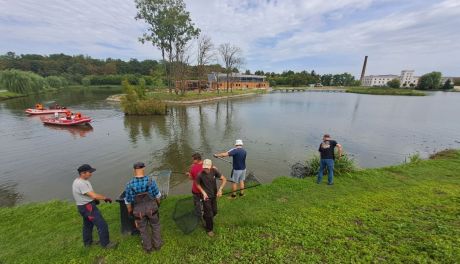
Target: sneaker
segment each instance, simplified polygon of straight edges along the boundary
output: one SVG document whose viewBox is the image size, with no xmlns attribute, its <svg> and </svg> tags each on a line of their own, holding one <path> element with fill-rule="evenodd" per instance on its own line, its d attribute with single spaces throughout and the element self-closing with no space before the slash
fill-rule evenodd
<svg viewBox="0 0 460 264">
<path fill-rule="evenodd" d="M 245 196 L 245 194 L 243 193 L 239 193 L 240 198 L 241 197 Z"/>
<path fill-rule="evenodd" d="M 207 235 L 210 237 L 214 237 L 215 235 L 216 234 L 212 231 L 208 231 L 210 232 L 207 232 Z"/>
<path fill-rule="evenodd" d="M 328 185 L 334 185 L 334 183 L 328 183 Z"/>
<path fill-rule="evenodd" d="M 227 198 L 229 199 L 233 199 L 231 200 L 236 199 L 237 196 L 233 194 L 232 195 Z"/>
<path fill-rule="evenodd" d="M 105 246 L 103 246 L 103 248 L 108 249 L 114 249 L 118 246 L 118 242 L 108 242 L 110 243 Z"/>
</svg>

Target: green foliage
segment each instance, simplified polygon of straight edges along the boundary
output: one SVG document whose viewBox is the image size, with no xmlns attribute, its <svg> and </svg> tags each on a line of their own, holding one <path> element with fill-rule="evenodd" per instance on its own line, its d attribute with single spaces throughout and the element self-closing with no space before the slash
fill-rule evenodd
<svg viewBox="0 0 460 264">
<path fill-rule="evenodd" d="M 387 83 L 387 85 L 388 87 L 393 88 L 400 88 L 401 86 L 400 80 L 396 78 L 391 80 Z"/>
<path fill-rule="evenodd" d="M 21 94 L 25 94 L 38 93 L 43 90 L 49 87 L 48 84 L 43 77 L 31 72 L 27 72 L 11 69 L 13 70 L 5 70 L 0 72 L 0 87 L 1 87 L 11 92 Z"/>
<path fill-rule="evenodd" d="M 152 85 L 154 81 L 153 77 L 147 76 L 143 76 L 139 74 L 125 74 L 123 75 L 89 75 L 83 78 L 82 80 L 82 84 L 85 85 L 121 85 L 123 80 L 127 79 L 129 83 L 133 85 L 138 85 L 140 84 L 140 80 L 143 79 L 144 83 L 144 85 Z"/>
<path fill-rule="evenodd" d="M 53 54 L 46 56 L 31 54 L 17 55 L 11 51 L 4 55 L 0 55 L 0 70 L 9 69 L 15 69 L 34 72 L 42 76 L 64 76 L 68 79 L 78 83 L 86 75 L 136 74 L 149 75 L 158 68 L 159 62 L 154 60 L 149 60 L 139 61 L 135 58 L 128 61 L 124 61 L 119 59 L 113 59 L 109 58 L 105 60 L 94 59 L 88 56 L 80 55 L 73 56 L 62 54 Z"/>
<path fill-rule="evenodd" d="M 281 86 L 288 86 L 293 87 L 306 86 L 320 83 L 324 86 L 352 86 L 359 85 L 359 80 L 355 80 L 354 76 L 348 73 L 338 74 L 333 75 L 329 74 L 320 75 L 315 73 L 315 71 L 308 72 L 308 71 L 295 72 L 293 71 L 285 71 L 280 74 L 272 72 L 273 73 L 264 73 L 273 88 L 274 84 Z M 256 71 L 255 74 L 258 75 L 262 75 L 263 71 Z"/>
<path fill-rule="evenodd" d="M 146 99 L 146 82 L 144 78 L 140 78 L 139 81 L 139 85 L 136 86 L 135 89 L 136 92 L 139 99 L 139 100 L 143 100 Z"/>
<path fill-rule="evenodd" d="M 425 75 L 421 76 L 418 82 L 418 87 L 416 88 L 423 90 L 438 90 L 441 86 L 441 82 L 442 74 L 439 72 L 430 72 L 432 73 L 423 74 Z"/>
<path fill-rule="evenodd" d="M 91 84 L 91 77 L 89 76 L 87 76 L 83 78 L 82 81 L 82 85 L 86 87 L 89 87 Z"/>
<path fill-rule="evenodd" d="M 161 236 L 165 243 L 161 250 L 152 254 L 143 254 L 139 236 L 121 236 L 118 204 L 101 204 L 99 208 L 108 223 L 111 239 L 120 243 L 117 249 L 105 250 L 96 245 L 85 249 L 82 244 L 81 232 L 82 220 L 73 204 L 62 201 L 35 203 L 9 208 L 0 208 L 0 246 L 0 262 L 7 263 L 324 263 L 457 263 L 460 258 L 458 215 L 460 211 L 460 153 L 455 151 L 451 157 L 379 169 L 367 169 L 351 173 L 351 177 L 336 177 L 334 186 L 317 185 L 313 179 L 278 178 L 271 183 L 247 190 L 245 197 L 234 200 L 223 198 L 218 200 L 218 213 L 215 219 L 215 237 L 209 238 L 201 227 L 186 236 L 179 231 L 172 219 L 175 203 L 185 196 L 170 196 L 162 202 L 160 209 Z M 92 184 L 96 191 L 102 187 L 96 183 Z M 93 233 L 97 240 L 97 231 Z"/>
<path fill-rule="evenodd" d="M 305 164 L 297 163 L 292 166 L 291 171 L 291 176 L 298 178 L 301 178 L 317 176 L 320 168 L 320 158 L 317 154 L 305 162 Z M 334 166 L 334 175 L 339 176 L 348 175 L 348 174 L 357 170 L 357 167 L 353 159 L 348 156 L 347 154 L 343 154 L 341 158 L 335 159 Z"/>
<path fill-rule="evenodd" d="M 420 153 L 416 152 L 418 153 L 413 154 L 409 156 L 409 163 L 419 163 L 422 159 L 420 155 Z"/>
<path fill-rule="evenodd" d="M 183 62 L 181 58 L 184 54 L 188 43 L 193 39 L 199 37 L 200 29 L 196 27 L 192 21 L 189 13 L 183 0 L 135 0 L 137 11 L 136 20 L 142 20 L 147 24 L 146 31 L 139 40 L 143 43 L 148 42 L 160 49 L 164 62 L 167 55 L 168 61 L 168 71 L 167 71 L 169 91 L 172 92 L 172 83 L 171 76 L 174 71 L 172 64 L 174 62 Z"/>
<path fill-rule="evenodd" d="M 442 87 L 443 90 L 449 90 L 454 88 L 454 87 L 451 80 L 449 79 L 448 78 Z"/>
<path fill-rule="evenodd" d="M 354 160 L 347 155 L 348 154 L 343 154 L 342 157 L 338 158 L 335 159 L 334 168 L 334 175 L 339 176 L 345 175 L 350 173 L 356 170 L 356 166 Z M 306 176 L 316 176 L 318 173 L 320 166 L 320 157 L 316 155 L 315 156 L 308 160 L 307 161 L 305 166 L 306 168 Z"/>
<path fill-rule="evenodd" d="M 376 87 L 350 87 L 352 88 L 347 88 L 346 92 L 349 93 L 365 94 L 378 95 L 386 95 L 405 96 L 423 96 L 427 95 L 424 92 L 412 90 L 413 89 L 400 89 Z"/>
<path fill-rule="evenodd" d="M 166 104 L 160 101 L 152 98 L 147 99 L 145 92 L 145 84 L 144 88 L 140 87 L 133 87 L 126 78 L 122 83 L 123 91 L 125 95 L 121 100 L 121 105 L 123 110 L 125 114 L 132 115 L 162 115 L 166 114 Z"/>
<path fill-rule="evenodd" d="M 54 88 L 59 88 L 66 87 L 68 84 L 67 80 L 65 78 L 57 76 L 49 76 L 45 78 L 45 79 L 49 87 Z"/>
</svg>

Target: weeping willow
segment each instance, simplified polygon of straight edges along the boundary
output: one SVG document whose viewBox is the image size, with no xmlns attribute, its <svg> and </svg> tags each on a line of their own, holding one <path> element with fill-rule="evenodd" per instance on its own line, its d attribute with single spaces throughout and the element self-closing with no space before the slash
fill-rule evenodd
<svg viewBox="0 0 460 264">
<path fill-rule="evenodd" d="M 48 87 L 48 84 L 44 78 L 34 73 L 30 72 L 23 71 L 11 69 L 12 70 L 8 70 L 0 71 L 0 89 L 5 89 L 11 92 L 22 94 L 26 94 L 37 93 Z"/>
</svg>

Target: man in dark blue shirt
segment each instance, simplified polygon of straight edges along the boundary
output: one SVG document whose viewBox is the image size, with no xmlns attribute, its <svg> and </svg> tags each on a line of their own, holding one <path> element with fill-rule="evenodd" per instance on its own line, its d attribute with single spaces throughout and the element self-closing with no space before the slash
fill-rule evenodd
<svg viewBox="0 0 460 264">
<path fill-rule="evenodd" d="M 239 184 L 240 190 L 239 196 L 244 196 L 244 190 L 245 186 L 244 182 L 246 177 L 246 160 L 247 152 L 243 148 L 243 142 L 241 139 L 237 139 L 235 143 L 235 147 L 227 152 L 220 153 L 213 156 L 218 157 L 226 157 L 231 156 L 233 159 L 233 164 L 232 162 L 233 167 L 231 175 L 230 181 L 232 181 L 232 193 L 231 197 L 232 199 L 236 198 L 237 185 Z"/>
<path fill-rule="evenodd" d="M 145 164 L 141 162 L 138 162 L 133 165 L 134 171 L 134 177 L 127 183 L 125 191 L 125 201 L 129 213 L 134 215 L 136 227 L 139 229 L 141 235 L 142 243 L 144 249 L 148 254 L 154 249 L 159 250 L 163 243 L 161 239 L 159 217 L 159 213 L 158 211 L 160 202 L 161 194 L 155 181 L 155 180 L 145 175 Z M 150 226 L 152 230 L 152 238 L 148 231 L 148 226 Z"/>
<path fill-rule="evenodd" d="M 338 149 L 338 158 L 340 158 L 342 154 L 342 146 L 334 140 L 333 141 L 328 133 L 323 136 L 323 141 L 320 145 L 318 150 L 320 153 L 320 168 L 318 173 L 317 182 L 319 185 L 322 181 L 323 173 L 325 166 L 328 170 L 328 185 L 333 185 L 333 177 L 334 169 L 335 155 L 334 151 L 336 146 Z"/>
</svg>

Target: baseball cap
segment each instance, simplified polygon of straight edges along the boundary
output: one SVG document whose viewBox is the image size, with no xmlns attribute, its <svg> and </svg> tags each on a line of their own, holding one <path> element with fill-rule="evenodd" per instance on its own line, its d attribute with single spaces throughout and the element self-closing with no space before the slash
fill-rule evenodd
<svg viewBox="0 0 460 264">
<path fill-rule="evenodd" d="M 145 167 L 145 164 L 142 162 L 136 162 L 135 164 L 134 162 L 133 168 L 136 169 L 140 169 Z"/>
<path fill-rule="evenodd" d="M 243 145 L 243 141 L 241 139 L 237 139 L 235 142 L 235 146 L 242 146 Z"/>
<path fill-rule="evenodd" d="M 77 170 L 79 173 L 86 172 L 91 172 L 91 173 L 95 171 L 96 171 L 96 169 L 91 167 L 89 164 L 84 164 L 80 166 Z"/>
<path fill-rule="evenodd" d="M 205 169 L 211 169 L 212 167 L 212 161 L 209 159 L 205 159 L 203 162 L 202 168 L 203 167 Z"/>
</svg>

